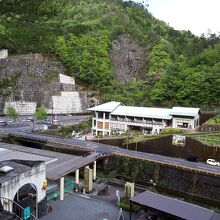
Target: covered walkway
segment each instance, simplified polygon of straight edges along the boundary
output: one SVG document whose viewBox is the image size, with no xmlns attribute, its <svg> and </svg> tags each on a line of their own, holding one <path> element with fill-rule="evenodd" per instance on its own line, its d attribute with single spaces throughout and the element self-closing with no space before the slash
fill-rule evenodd
<svg viewBox="0 0 220 220">
<path fill-rule="evenodd" d="M 182 201 L 175 198 L 173 198 L 159 194 L 150 191 L 146 191 L 144 192 L 139 194 L 130 199 L 130 220 L 131 220 L 131 211 L 134 204 L 138 205 L 145 208 L 146 210 L 152 212 L 150 213 L 155 213 L 154 218 L 154 219 L 167 220 L 175 220 L 179 219 L 194 220 L 219 220 L 220 218 L 220 214 L 216 213 L 212 210 L 193 204 Z M 144 219 L 148 219 L 147 217 Z"/>
</svg>

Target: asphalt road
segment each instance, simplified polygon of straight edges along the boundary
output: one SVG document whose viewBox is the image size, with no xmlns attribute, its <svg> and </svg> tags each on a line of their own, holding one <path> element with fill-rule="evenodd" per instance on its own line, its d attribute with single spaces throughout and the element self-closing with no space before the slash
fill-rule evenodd
<svg viewBox="0 0 220 220">
<path fill-rule="evenodd" d="M 41 129 L 43 125 L 47 124 L 47 125 L 51 124 L 52 119 L 51 116 L 48 117 L 46 121 L 50 123 L 46 123 L 45 121 L 38 121 L 36 120 L 33 122 L 26 120 L 34 117 L 20 116 L 13 122 L 10 122 L 10 120 L 4 117 L 0 117 L 0 121 L 8 122 L 6 126 L 2 126 L 1 122 L 0 125 L 0 132 L 17 131 L 30 131 L 33 129 L 37 130 Z M 77 124 L 89 117 L 87 116 L 56 116 L 56 117 L 58 120 L 58 125 L 72 125 Z"/>
<path fill-rule="evenodd" d="M 209 165 L 201 162 L 195 163 L 184 160 L 180 158 L 169 157 L 160 155 L 142 152 L 123 149 L 118 147 L 94 142 L 75 139 L 65 138 L 56 137 L 30 133 L 26 132 L 14 131 L 7 132 L 13 136 L 19 136 L 25 138 L 36 140 L 44 142 L 49 142 L 52 144 L 61 145 L 65 145 L 69 147 L 74 147 L 75 146 L 85 148 L 93 152 L 91 155 L 95 159 L 104 155 L 112 154 L 119 155 L 141 159 L 145 159 L 145 160 L 170 166 L 179 168 L 191 170 L 218 175 L 220 176 L 220 167 L 214 166 Z"/>
<path fill-rule="evenodd" d="M 65 200 L 61 201 L 58 201 L 60 200 L 50 202 L 50 205 L 52 205 L 53 211 L 40 219 L 41 220 L 62 220 L 60 219 L 67 220 L 114 220 L 118 219 L 119 213 L 119 209 L 117 206 L 110 202 L 97 199 L 94 199 L 87 196 L 80 196 L 82 197 L 75 195 L 65 195 Z M 129 218 L 129 213 L 124 211 L 123 212 L 124 220 L 128 220 Z M 134 220 L 137 219 L 137 215 L 136 217 L 132 212 L 132 218 L 130 219 Z"/>
</svg>

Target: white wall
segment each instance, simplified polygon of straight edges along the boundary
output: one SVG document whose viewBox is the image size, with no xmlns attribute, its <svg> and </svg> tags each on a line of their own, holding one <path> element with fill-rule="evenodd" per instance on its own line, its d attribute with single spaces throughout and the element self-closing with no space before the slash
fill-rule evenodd
<svg viewBox="0 0 220 220">
<path fill-rule="evenodd" d="M 16 101 L 12 102 L 6 102 L 5 105 L 4 112 L 6 115 L 7 109 L 10 105 L 11 106 L 15 108 L 16 112 L 20 115 L 34 115 L 36 111 L 36 109 L 37 103 L 35 102 L 29 102 L 19 101 Z"/>
<path fill-rule="evenodd" d="M 3 49 L 1 50 L 0 51 L 0 59 L 4 59 L 8 57 L 8 50 L 7 49 Z"/>
<path fill-rule="evenodd" d="M 82 108 L 79 92 L 73 91 L 75 92 L 61 92 L 61 95 L 59 96 L 52 96 L 53 104 L 53 114 L 61 114 L 80 113 L 82 112 Z M 48 109 L 47 113 L 52 113 L 52 109 Z"/>
<path fill-rule="evenodd" d="M 63 74 L 59 74 L 60 79 L 60 83 L 65 84 L 70 84 L 75 85 L 75 79 L 73 77 L 69 77 L 69 76 Z"/>
<path fill-rule="evenodd" d="M 180 121 L 184 121 L 185 122 L 189 124 L 187 125 L 190 125 L 192 130 L 193 128 L 194 130 L 194 119 L 190 119 L 178 117 L 179 118 L 176 117 L 175 119 L 173 116 L 172 123 L 172 127 L 174 128 L 178 128 L 177 124 L 179 120 Z"/>
<path fill-rule="evenodd" d="M 45 164 L 43 161 L 41 164 L 34 167 L 30 170 L 26 172 L 21 174 L 22 175 L 17 176 L 13 179 L 3 183 L 0 189 L 0 196 L 3 197 L 7 198 L 13 201 L 16 194 L 21 187 L 29 183 L 34 185 L 36 187 L 37 191 L 37 201 L 38 203 L 45 198 L 46 194 L 46 190 L 43 190 L 42 188 L 43 184 L 46 180 L 46 169 Z M 2 203 L 5 209 L 8 205 L 9 204 L 4 204 L 4 202 L 2 202 Z M 12 207 L 10 207 L 10 210 L 12 210 Z"/>
</svg>

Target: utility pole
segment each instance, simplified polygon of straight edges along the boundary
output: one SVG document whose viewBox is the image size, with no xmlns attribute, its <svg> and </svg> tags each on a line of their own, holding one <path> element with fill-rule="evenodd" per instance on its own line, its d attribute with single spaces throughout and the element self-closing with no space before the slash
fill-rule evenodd
<svg viewBox="0 0 220 220">
<path fill-rule="evenodd" d="M 128 148 L 130 135 L 130 132 L 128 128 L 127 133 L 127 150 Z"/>
<path fill-rule="evenodd" d="M 53 104 L 53 97 L 52 100 L 52 109 L 51 122 L 52 126 L 53 124 L 53 107 L 54 109 Z"/>
</svg>

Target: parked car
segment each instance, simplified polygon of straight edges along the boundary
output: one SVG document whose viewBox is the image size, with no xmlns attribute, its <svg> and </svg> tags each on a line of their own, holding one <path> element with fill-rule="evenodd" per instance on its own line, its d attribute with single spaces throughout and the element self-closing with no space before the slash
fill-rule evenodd
<svg viewBox="0 0 220 220">
<path fill-rule="evenodd" d="M 206 163 L 210 165 L 216 166 L 220 166 L 220 162 L 219 162 L 214 159 L 207 159 Z"/>
<path fill-rule="evenodd" d="M 198 162 L 198 156 L 197 156 L 193 154 L 192 154 L 188 156 L 187 155 L 187 160 L 190 162 Z"/>
<path fill-rule="evenodd" d="M 53 124 L 56 125 L 57 125 L 59 120 L 56 118 L 53 119 Z"/>
<path fill-rule="evenodd" d="M 82 133 L 81 132 L 77 132 L 75 135 L 76 138 L 78 138 L 82 137 Z"/>
<path fill-rule="evenodd" d="M 0 121 L 0 125 L 3 126 L 7 126 L 8 123 L 4 121 Z"/>
<path fill-rule="evenodd" d="M 15 121 L 13 120 L 9 120 L 8 123 L 13 123 Z"/>
<path fill-rule="evenodd" d="M 34 119 L 32 118 L 27 118 L 26 121 L 29 122 L 34 122 Z"/>
</svg>

